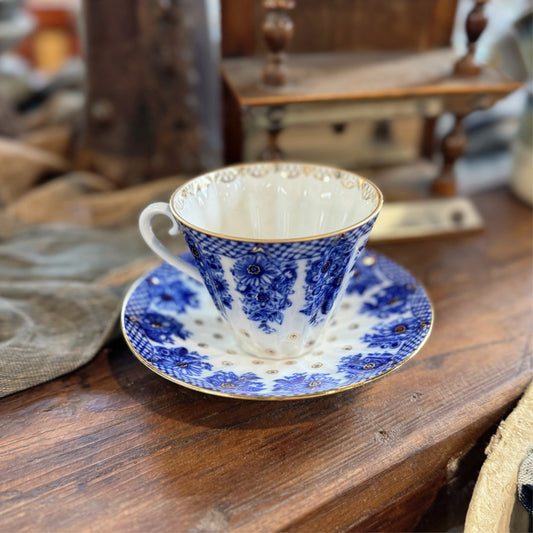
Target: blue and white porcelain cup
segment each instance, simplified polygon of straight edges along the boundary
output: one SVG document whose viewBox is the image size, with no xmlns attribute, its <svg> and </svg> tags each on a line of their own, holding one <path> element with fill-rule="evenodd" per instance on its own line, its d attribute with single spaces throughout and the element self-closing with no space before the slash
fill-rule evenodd
<svg viewBox="0 0 533 533">
<path fill-rule="evenodd" d="M 253 356 L 276 359 L 293 358 L 306 353 L 318 344 L 345 291 L 358 257 L 364 248 L 383 203 L 382 194 L 373 183 L 351 172 L 313 164 L 273 162 L 246 164 L 220 169 L 192 179 L 174 192 L 169 203 L 154 203 L 145 208 L 139 219 L 140 232 L 147 243 L 163 260 L 206 286 L 215 305 L 243 349 Z M 165 215 L 172 220 L 171 234 L 182 233 L 195 260 L 196 267 L 171 253 L 155 236 L 150 221 L 156 215 Z"/>
</svg>

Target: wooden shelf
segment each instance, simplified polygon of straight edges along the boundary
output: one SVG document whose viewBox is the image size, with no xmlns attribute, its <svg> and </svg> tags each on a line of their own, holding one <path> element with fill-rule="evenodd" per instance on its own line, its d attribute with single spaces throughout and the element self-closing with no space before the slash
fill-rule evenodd
<svg viewBox="0 0 533 533">
<path fill-rule="evenodd" d="M 263 57 L 244 57 L 224 59 L 222 66 L 223 77 L 239 106 L 266 106 L 294 104 L 308 102 L 322 102 L 408 98 L 430 96 L 492 96 L 488 105 L 492 105 L 494 96 L 497 100 L 521 86 L 521 84 L 510 80 L 490 67 L 484 67 L 477 77 L 459 77 L 452 74 L 453 65 L 456 58 L 450 47 L 422 52 L 414 51 L 368 51 L 352 53 L 329 53 L 288 55 L 289 83 L 282 88 L 271 88 L 261 84 L 261 72 L 265 61 Z"/>
</svg>

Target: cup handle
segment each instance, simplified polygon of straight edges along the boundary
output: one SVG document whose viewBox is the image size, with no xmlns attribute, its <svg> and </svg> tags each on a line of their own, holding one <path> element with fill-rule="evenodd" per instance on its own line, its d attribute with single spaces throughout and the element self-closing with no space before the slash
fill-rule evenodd
<svg viewBox="0 0 533 533">
<path fill-rule="evenodd" d="M 173 216 L 168 204 L 163 202 L 158 202 L 149 205 L 143 210 L 139 218 L 139 227 L 141 235 L 150 248 L 160 257 L 165 261 L 174 267 L 183 272 L 195 280 L 203 284 L 202 277 L 198 269 L 187 262 L 171 253 L 160 241 L 154 234 L 151 223 L 153 217 L 157 215 L 165 215 L 171 220 L 172 226 L 169 231 L 170 235 L 179 235 L 179 228 L 177 223 Z"/>
</svg>

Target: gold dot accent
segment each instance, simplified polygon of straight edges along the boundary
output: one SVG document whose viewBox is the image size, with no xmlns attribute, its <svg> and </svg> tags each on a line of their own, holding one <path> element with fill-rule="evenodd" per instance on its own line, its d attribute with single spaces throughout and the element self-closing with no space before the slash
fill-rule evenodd
<svg viewBox="0 0 533 533">
<path fill-rule="evenodd" d="M 288 339 L 292 341 L 297 340 L 299 337 L 299 335 L 294 333 L 288 336 Z"/>
<path fill-rule="evenodd" d="M 234 388 L 235 386 L 235 384 L 233 383 L 222 383 L 221 386 L 225 388 Z"/>
<path fill-rule="evenodd" d="M 215 333 L 214 332 L 213 337 L 217 339 L 222 339 L 223 337 L 223 335 L 219 333 Z"/>
<path fill-rule="evenodd" d="M 349 329 L 358 329 L 359 327 L 360 326 L 356 323 L 354 323 L 349 325 Z"/>
<path fill-rule="evenodd" d="M 332 336 L 327 339 L 328 342 L 333 342 L 337 340 L 337 337 L 336 336 Z"/>
<path fill-rule="evenodd" d="M 279 371 L 274 369 L 270 369 L 265 372 L 268 374 L 277 374 L 278 372 Z"/>
<path fill-rule="evenodd" d="M 352 346 L 351 345 L 347 345 L 343 347 L 343 350 L 348 351 L 348 350 L 352 350 Z"/>
<path fill-rule="evenodd" d="M 226 352 L 227 353 L 233 355 L 237 353 L 236 351 L 231 349 L 227 349 Z"/>
<path fill-rule="evenodd" d="M 194 320 L 194 323 L 197 325 L 202 325 L 204 324 L 203 320 L 199 319 Z"/>
<path fill-rule="evenodd" d="M 335 326 L 339 323 L 338 322 L 337 320 L 333 320 L 331 323 L 331 326 Z"/>
<path fill-rule="evenodd" d="M 312 368 L 319 368 L 323 366 L 323 363 L 319 362 L 316 362 L 311 365 Z"/>
<path fill-rule="evenodd" d="M 421 321 L 420 326 L 420 330 L 422 331 L 426 329 L 429 325 L 430 324 L 429 322 L 424 320 L 425 321 Z"/>
<path fill-rule="evenodd" d="M 241 328 L 240 332 L 243 336 L 248 337 L 250 337 L 250 335 L 246 330 L 242 329 Z"/>
<path fill-rule="evenodd" d="M 365 370 L 368 370 L 373 368 L 375 367 L 375 363 L 369 363 L 365 364 L 362 368 Z"/>
<path fill-rule="evenodd" d="M 312 353 L 315 355 L 322 355 L 324 353 L 323 350 L 318 350 Z"/>
<path fill-rule="evenodd" d="M 311 387 L 315 387 L 320 385 L 321 383 L 321 381 L 314 381 L 310 382 L 308 386 Z"/>
<path fill-rule="evenodd" d="M 265 353 L 269 355 L 276 355 L 276 350 L 268 348 L 266 350 L 265 348 Z"/>
<path fill-rule="evenodd" d="M 315 344 L 315 340 L 311 340 L 307 342 L 305 346 L 308 347 L 313 346 Z"/>
<path fill-rule="evenodd" d="M 296 361 L 294 360 L 288 360 L 284 363 L 287 365 L 292 365 L 296 364 Z"/>
<path fill-rule="evenodd" d="M 217 317 L 217 322 L 222 323 L 223 321 L 224 320 L 220 317 Z"/>
<path fill-rule="evenodd" d="M 225 366 L 233 366 L 234 363 L 230 361 L 222 361 L 222 363 L 221 364 Z"/>
<path fill-rule="evenodd" d="M 341 308 L 344 309 L 348 309 L 350 308 L 350 304 L 346 302 L 345 302 L 341 304 Z"/>
<path fill-rule="evenodd" d="M 373 266 L 376 262 L 377 260 L 375 256 L 371 255 L 368 255 L 364 257 L 362 261 L 365 266 Z"/>
<path fill-rule="evenodd" d="M 208 347 L 208 344 L 203 342 L 199 343 L 198 342 L 198 346 L 204 348 Z"/>
<path fill-rule="evenodd" d="M 263 360 L 255 359 L 251 361 L 253 362 L 252 363 L 256 365 L 260 365 L 265 363 L 264 362 Z"/>
<path fill-rule="evenodd" d="M 399 325 L 394 328 L 394 333 L 396 334 L 400 334 L 404 333 L 407 329 L 408 328 L 404 325 Z"/>
</svg>

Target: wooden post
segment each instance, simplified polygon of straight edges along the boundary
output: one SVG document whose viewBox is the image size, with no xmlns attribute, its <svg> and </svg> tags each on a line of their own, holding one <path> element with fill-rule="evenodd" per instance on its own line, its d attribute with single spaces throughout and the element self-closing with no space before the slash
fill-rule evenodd
<svg viewBox="0 0 533 533">
<path fill-rule="evenodd" d="M 285 113 L 285 109 L 284 106 L 269 106 L 267 109 L 267 118 L 269 123 L 268 130 L 268 143 L 264 150 L 259 155 L 258 159 L 265 161 L 269 161 L 284 160 L 284 154 L 278 144 L 278 139 L 280 134 L 284 128 L 283 121 Z"/>
<path fill-rule="evenodd" d="M 474 58 L 478 39 L 484 30 L 487 24 L 487 19 L 484 13 L 484 7 L 488 0 L 475 0 L 475 4 L 467 17 L 465 25 L 468 42 L 468 49 L 466 55 L 456 62 L 454 69 L 455 74 L 463 76 L 474 76 L 478 74 L 480 70 L 480 66 L 474 62 Z"/>
<path fill-rule="evenodd" d="M 295 0 L 264 0 L 264 7 L 268 10 L 266 18 L 263 25 L 263 34 L 269 50 L 267 57 L 267 62 L 263 71 L 263 81 L 266 85 L 275 86 L 281 86 L 286 84 L 287 80 L 286 51 L 289 42 L 293 34 L 293 23 L 289 13 L 295 6 Z"/>
<path fill-rule="evenodd" d="M 453 196 L 456 192 L 455 168 L 455 163 L 459 157 L 463 154 L 467 141 L 463 128 L 463 115 L 456 115 L 454 125 L 450 132 L 443 138 L 441 147 L 443 158 L 443 163 L 440 175 L 434 181 L 432 185 L 433 192 L 440 196 Z"/>
<path fill-rule="evenodd" d="M 197 96 L 201 90 L 201 78 L 195 56 L 194 43 L 208 38 L 206 27 L 191 19 L 192 10 L 204 10 L 203 2 L 164 0 L 84 0 L 87 78 L 85 124 L 82 145 L 82 156 L 89 166 L 122 186 L 177 173 L 194 173 L 204 170 L 204 140 L 201 125 L 202 103 Z"/>
</svg>

